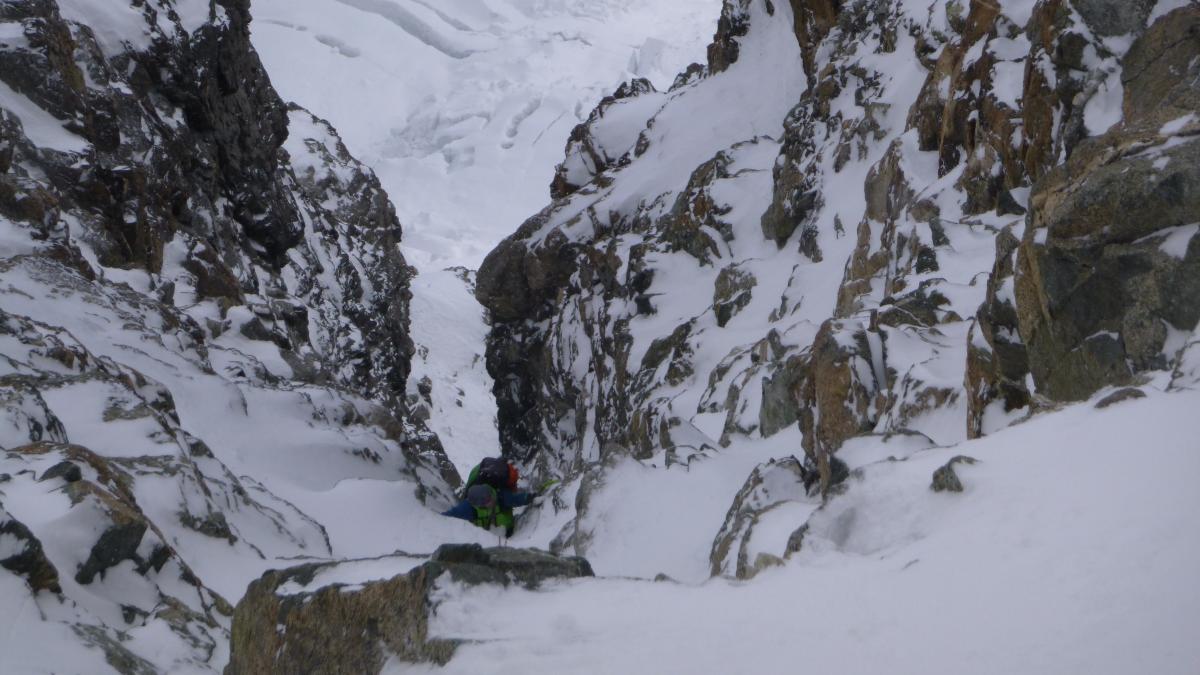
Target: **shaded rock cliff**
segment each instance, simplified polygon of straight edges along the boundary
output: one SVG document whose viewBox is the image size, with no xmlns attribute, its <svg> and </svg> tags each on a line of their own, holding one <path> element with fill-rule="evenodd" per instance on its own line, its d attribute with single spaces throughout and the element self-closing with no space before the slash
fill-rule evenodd
<svg viewBox="0 0 1200 675">
<path fill-rule="evenodd" d="M 232 610 L 219 593 L 238 593 L 239 562 L 331 554 L 325 528 L 270 488 L 298 453 L 318 454 L 330 477 L 370 475 L 409 483 L 420 499 L 444 505 L 458 479 L 435 436 L 408 413 L 406 395 L 412 350 L 408 322 L 410 269 L 397 248 L 402 232 L 393 207 L 373 173 L 350 156 L 332 126 L 278 97 L 249 41 L 249 3 L 244 0 L 79 1 L 3 0 L 0 4 L 0 293 L 0 427 L 0 530 L 22 543 L 0 562 L 6 593 L 24 584 L 21 620 L 62 638 L 64 664 L 77 647 L 124 673 L 211 669 L 223 660 Z M 273 469 L 247 476 L 247 460 Z"/>
</svg>

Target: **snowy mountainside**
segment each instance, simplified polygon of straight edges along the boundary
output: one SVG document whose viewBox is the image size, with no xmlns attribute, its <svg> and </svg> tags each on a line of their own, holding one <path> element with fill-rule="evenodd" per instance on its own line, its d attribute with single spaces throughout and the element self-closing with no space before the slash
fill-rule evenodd
<svg viewBox="0 0 1200 675">
<path fill-rule="evenodd" d="M 215 672 L 227 660 L 231 604 L 264 569 L 302 559 L 377 555 L 405 547 L 427 551 L 444 538 L 434 509 L 448 504 L 458 477 L 434 436 L 410 410 L 407 388 L 412 352 L 408 312 L 410 269 L 399 251 L 400 224 L 374 173 L 352 158 L 330 124 L 279 99 L 249 42 L 248 5 L 240 1 L 160 0 L 103 6 L 86 0 L 5 0 L 0 5 L 0 356 L 3 367 L 0 455 L 0 576 L 6 608 L 0 672 Z M 407 514 L 362 531 L 363 509 Z"/>
<path fill-rule="evenodd" d="M 598 115 L 563 164 L 575 175 L 589 162 L 589 147 L 620 145 L 626 154 L 574 191 L 568 190 L 494 250 L 480 269 L 477 295 L 495 319 L 488 346 L 504 442 L 549 475 L 588 478 L 625 457 L 668 467 L 799 428 L 804 452 L 824 494 L 844 476 L 835 453 L 860 434 L 918 434 L 943 447 L 990 433 L 1061 402 L 1087 399 L 1108 385 L 1142 384 L 1152 373 L 1172 370 L 1200 320 L 1197 303 L 1172 301 L 1169 288 L 1192 288 L 1196 282 L 1195 191 L 1194 167 L 1196 88 L 1189 75 L 1200 62 L 1195 47 L 1196 5 L 1171 0 L 1110 16 L 1087 0 L 952 4 L 903 1 L 774 3 L 727 1 L 706 75 L 683 80 L 665 94 L 644 88 L 602 105 L 633 115 L 632 101 L 648 96 L 652 113 L 632 146 Z M 595 542 L 585 529 L 589 491 L 581 491 L 575 525 L 565 528 L 555 544 L 585 554 Z"/>
<path fill-rule="evenodd" d="M 719 271 L 685 261 L 720 256 L 719 243 L 709 236 L 690 238 L 689 231 L 743 212 L 723 208 L 732 198 L 758 193 L 760 201 L 769 195 L 770 175 L 784 116 L 803 91 L 803 82 L 782 65 L 798 61 L 800 52 L 788 21 L 752 22 L 740 60 L 726 71 L 664 94 L 648 90 L 638 95 L 660 99 L 659 109 L 629 154 L 636 158 L 612 173 L 629 180 L 611 180 L 607 175 L 554 203 L 499 246 L 480 269 L 477 294 L 495 321 L 489 344 L 489 370 L 496 375 L 502 434 L 519 457 L 532 457 L 545 447 L 538 461 L 549 463 L 556 473 L 569 473 L 599 458 L 608 434 L 658 433 L 656 417 L 634 415 L 623 395 L 610 396 L 606 385 L 591 380 L 610 377 L 620 387 L 666 384 L 689 399 L 704 394 L 703 384 L 682 386 L 692 370 L 664 371 L 656 382 L 650 368 L 641 379 L 626 376 L 626 366 L 636 375 L 638 363 L 667 364 L 676 345 L 667 340 L 654 342 L 660 335 L 686 337 L 689 319 L 713 304 L 710 294 L 696 290 L 715 283 Z M 655 312 L 651 286 L 667 282 L 686 288 Z M 579 289 L 581 297 L 564 297 L 563 320 L 546 321 L 557 313 L 552 300 L 561 288 Z M 630 319 L 645 311 L 646 339 L 638 342 Z M 719 180 L 727 198 L 717 207 L 706 183 Z M 611 368 L 605 351 L 611 344 L 624 352 Z M 581 265 L 576 279 L 575 255 L 594 256 L 596 264 Z M 751 239 L 745 242 L 757 258 L 770 250 Z M 682 430 L 681 444 L 691 445 L 703 435 Z M 653 237 L 662 239 L 662 254 L 641 243 Z M 726 102 L 753 99 L 757 104 L 748 110 Z M 702 204 L 694 209 L 679 194 L 685 192 Z M 756 3 L 749 11 L 767 18 L 765 7 Z M 649 406 L 669 405 L 674 391 Z M 671 263 L 655 267 L 646 260 L 660 258 Z M 597 242 L 594 252 L 574 241 Z M 563 437 L 542 444 L 541 434 Z M 628 108 L 630 98 L 613 107 Z"/>
<path fill-rule="evenodd" d="M 316 670 L 346 670 L 345 645 L 367 643 L 351 662 L 369 672 L 765 672 L 1196 672 L 1199 610 L 1195 419 L 1200 372 L 1197 170 L 1200 5 L 1184 0 L 970 0 L 728 0 L 702 19 L 717 28 L 705 66 L 680 73 L 688 47 L 647 47 L 647 33 L 677 28 L 645 21 L 618 38 L 607 72 L 573 52 L 604 19 L 685 15 L 680 4 L 557 0 L 351 0 L 272 4 L 253 39 L 271 54 L 258 63 L 244 0 L 0 0 L 0 582 L 0 672 L 268 672 L 285 654 Z M 531 484 L 564 479 L 521 518 L 507 548 L 458 547 L 460 577 L 429 553 L 447 541 L 497 545 L 497 535 L 441 515 L 463 466 L 496 449 L 479 353 L 484 332 L 503 440 Z M 598 105 L 562 118 L 554 155 L 531 184 L 479 178 L 481 201 L 458 197 L 475 168 L 528 177 L 502 153 L 541 156 L 534 114 L 510 126 L 557 60 L 591 74 L 546 109 L 573 110 L 581 86 Z M 486 559 L 558 561 L 527 546 L 586 556 L 598 577 L 520 584 Z M 477 275 L 465 266 L 484 249 L 484 220 L 551 188 L 554 200 L 491 253 Z M 271 85 L 277 71 L 284 82 L 312 76 L 327 94 L 298 100 L 321 114 L 284 104 Z M 395 83 L 397 99 L 419 91 L 401 126 L 369 95 Z M 401 251 L 399 209 L 423 233 L 406 251 L 423 270 L 415 277 Z M 425 203 L 466 215 L 462 227 L 407 211 Z M 455 68 L 485 91 L 447 92 Z M 380 139 L 403 138 L 399 162 L 388 164 Z M 403 153 L 432 140 L 420 162 Z M 472 291 L 493 319 L 484 327 Z"/>
<path fill-rule="evenodd" d="M 643 77 L 664 88 L 691 62 L 702 58 L 720 7 L 720 0 L 633 2 L 626 0 L 475 0 L 471 2 L 431 3 L 420 0 L 255 0 L 253 38 L 276 87 L 286 99 L 300 102 L 339 128 L 350 150 L 373 169 L 390 195 L 405 226 L 404 252 L 421 276 L 412 281 L 414 337 L 418 347 L 409 388 L 430 413 L 429 426 L 438 433 L 457 468 L 464 473 L 482 456 L 498 454 L 494 399 L 483 356 L 486 324 L 472 297 L 473 283 L 459 268 L 474 270 L 492 247 L 544 203 L 570 134 L 602 97 L 623 81 Z"/>
<path fill-rule="evenodd" d="M 524 461 L 568 483 L 537 517 L 535 543 L 590 558 L 601 580 L 562 584 L 551 593 L 496 588 L 491 596 L 448 583 L 432 634 L 465 641 L 452 662 L 465 672 L 496 662 L 559 672 L 626 671 L 655 663 L 668 672 L 777 672 L 809 667 L 837 672 L 1193 672 L 1200 654 L 1179 627 L 1200 621 L 1200 588 L 1189 572 L 1200 554 L 1200 540 L 1186 523 L 1199 498 L 1187 481 L 1153 479 L 1152 496 L 1138 487 L 1139 463 L 1194 476 L 1196 447 L 1194 349 L 1200 315 L 1192 290 L 1200 279 L 1200 237 L 1195 237 L 1200 6 L 1181 0 L 1114 4 L 1084 0 L 939 3 L 902 0 L 764 2 L 728 0 L 706 71 L 667 91 L 626 91 L 603 104 L 567 150 L 565 190 L 492 253 L 478 272 L 478 295 L 494 319 L 488 352 L 505 440 Z M 500 603 L 515 609 L 497 621 L 478 621 L 479 607 Z"/>
</svg>

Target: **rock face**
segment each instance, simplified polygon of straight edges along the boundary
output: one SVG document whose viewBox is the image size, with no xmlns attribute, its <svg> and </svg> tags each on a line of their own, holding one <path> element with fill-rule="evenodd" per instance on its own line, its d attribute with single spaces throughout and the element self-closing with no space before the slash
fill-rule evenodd
<svg viewBox="0 0 1200 675">
<path fill-rule="evenodd" d="M 1032 395 L 1026 383 L 1029 370 L 1027 349 L 1020 336 L 1015 303 L 1015 259 L 1019 243 L 1009 227 L 996 236 L 996 260 L 989 278 L 986 299 L 980 307 L 968 338 L 966 385 L 968 397 L 968 438 L 977 438 L 983 435 L 987 416 L 1008 414 L 1030 407 Z"/>
<path fill-rule="evenodd" d="M 324 575 L 337 575 L 339 564 L 312 564 L 268 573 L 252 584 L 235 611 L 231 660 L 225 671 L 227 675 L 273 672 L 333 673 L 337 672 L 378 673 L 389 661 L 446 664 L 457 646 L 455 641 L 429 637 L 429 618 L 437 607 L 436 592 L 441 585 L 517 584 L 531 589 L 546 581 L 593 576 L 589 563 L 581 558 L 563 558 L 532 549 L 484 548 L 477 545 L 444 545 L 426 562 L 392 579 L 351 585 L 335 584 L 318 588 L 308 588 Z"/>
<path fill-rule="evenodd" d="M 666 99 L 647 79 L 637 79 L 623 84 L 610 96 L 604 98 L 591 113 L 588 119 L 574 128 L 567 142 L 564 162 L 556 167 L 555 176 L 550 187 L 551 198 L 557 199 L 568 196 L 610 168 L 629 162 L 633 153 L 637 152 L 638 143 L 646 115 Z"/>
<path fill-rule="evenodd" d="M 1121 60 L 1119 75 L 1123 92 L 1121 122 L 1102 135 L 1077 141 L 1067 163 L 1050 171 L 1035 185 L 1029 227 L 1016 250 L 1008 243 L 997 259 L 1012 278 L 990 290 L 978 323 L 986 336 L 991 315 L 1000 316 L 1003 330 L 999 338 L 989 337 L 981 360 L 990 360 L 994 375 L 980 379 L 985 403 L 1002 399 L 1009 410 L 1030 396 L 1019 382 L 1029 376 L 1040 394 L 1059 400 L 1084 399 L 1103 386 L 1128 382 L 1139 372 L 1169 368 L 1176 355 L 1166 348 L 1170 335 L 1192 329 L 1197 311 L 1186 299 L 1197 280 L 1191 229 L 1195 186 L 1194 115 L 1198 105 L 1196 88 L 1178 76 L 1195 66 L 1197 11 L 1193 6 L 1165 15 L 1136 40 Z M 1094 85 L 1088 85 L 1079 96 L 1095 96 Z"/>
<path fill-rule="evenodd" d="M 710 71 L 717 73 L 727 70 L 738 58 L 740 51 L 740 38 L 747 36 L 750 21 L 749 0 L 741 0 L 737 2 L 728 2 L 724 3 L 713 42 L 707 49 L 708 62 Z"/>
<path fill-rule="evenodd" d="M 196 572 L 225 555 L 252 561 L 331 552 L 323 527 L 229 462 L 288 441 L 256 437 L 251 416 L 269 411 L 258 424 L 281 432 L 294 423 L 321 437 L 338 472 L 408 481 L 420 498 L 443 504 L 458 480 L 436 437 L 408 412 L 406 394 L 413 346 L 408 336 L 409 269 L 397 247 L 402 231 L 391 204 L 371 171 L 352 158 L 330 125 L 279 99 L 250 43 L 249 3 L 244 0 L 117 0 L 107 3 L 8 0 L 0 3 L 0 268 L 6 283 L 0 298 L 0 464 L 3 531 L 22 546 L 0 561 L 0 574 L 22 578 L 34 602 L 23 619 L 66 631 L 123 673 L 211 669 L 229 632 L 229 608 Z M 163 634 L 151 654 L 133 636 Z"/>
<path fill-rule="evenodd" d="M 834 476 L 831 459 L 848 440 L 863 434 L 921 433 L 941 445 L 987 434 L 1058 402 L 1087 398 L 1102 387 L 1127 383 L 1148 371 L 1172 371 L 1183 387 L 1191 376 L 1189 337 L 1197 324 L 1196 205 L 1197 53 L 1195 6 L 1181 7 L 1146 25 L 1154 3 L 1045 0 L 1036 3 L 942 2 L 927 13 L 892 0 L 759 2 L 727 1 L 704 72 L 686 78 L 647 114 L 633 150 L 571 188 L 496 249 L 481 269 L 478 296 L 494 318 L 488 353 L 506 446 L 545 472 L 568 477 L 603 473 L 608 458 L 626 456 L 670 466 L 799 424 L 805 455 L 827 493 Z M 753 95 L 755 107 L 717 104 Z"/>
<path fill-rule="evenodd" d="M 1200 242 L 1195 221 L 1200 209 L 1200 145 L 1194 143 L 1200 128 L 1194 112 L 1200 108 L 1200 92 L 1192 83 L 1200 74 L 1200 8 L 1190 7 L 1169 14 L 1137 40 L 1124 58 L 1124 121 L 1106 135 L 1079 143 L 1067 164 L 1054 170 L 1037 185 L 1032 199 L 1035 211 L 1018 255 L 1017 311 L 1020 330 L 1029 348 L 1030 371 L 1039 389 L 1056 400 L 1081 400 L 1105 385 L 1124 383 L 1138 372 L 1167 369 L 1175 356 L 1165 349 L 1170 332 L 1189 331 L 1200 319 Z"/>
<path fill-rule="evenodd" d="M 810 512 L 819 506 L 820 500 L 808 498 L 809 488 L 814 486 L 818 479 L 797 459 L 793 457 L 759 466 L 753 471 L 735 498 L 724 523 L 714 542 L 710 558 L 712 576 L 726 575 L 741 579 L 750 579 L 765 568 L 782 563 L 782 559 L 774 551 L 780 550 L 767 543 L 756 541 L 755 532 L 756 527 L 766 528 L 766 521 L 774 516 L 782 516 L 786 522 L 803 522 L 806 517 L 802 509 L 786 512 L 791 505 L 808 503 Z"/>
<path fill-rule="evenodd" d="M 706 441 L 687 414 L 680 414 L 665 387 L 686 390 L 707 374 L 696 372 L 694 346 L 701 335 L 720 329 L 714 321 L 663 303 L 661 262 L 679 257 L 704 270 L 692 287 L 703 286 L 710 318 L 718 311 L 726 322 L 736 323 L 757 294 L 753 270 L 731 270 L 717 280 L 733 236 L 726 189 L 762 179 L 758 166 L 769 161 L 774 147 L 733 128 L 721 128 L 719 136 L 735 142 L 690 147 L 684 152 L 700 161 L 674 164 L 671 177 L 643 173 L 653 165 L 646 157 L 678 149 L 658 115 L 672 116 L 704 92 L 705 77 L 684 77 L 670 94 L 642 111 L 644 122 L 630 127 L 642 130 L 628 161 L 558 201 L 533 218 L 489 256 L 480 269 L 476 295 L 492 314 L 493 332 L 488 347 L 488 368 L 495 380 L 503 446 L 550 474 L 571 474 L 609 454 L 649 457 L 662 447 L 671 451 L 671 462 L 683 462 L 720 444 L 718 437 Z M 706 396 L 706 409 L 728 414 L 731 379 L 742 378 L 736 390 L 760 390 L 758 354 L 766 350 L 774 360 L 794 344 L 779 335 L 755 349 L 725 350 L 729 358 Z M 620 179 L 627 171 L 642 172 L 646 181 L 661 184 L 678 173 L 679 183 L 623 210 L 604 204 L 614 196 L 609 176 Z M 709 71 L 725 69 L 719 76 L 748 81 L 754 77 L 754 63 L 718 61 L 709 64 Z M 731 3 L 725 14 L 739 22 L 768 14 L 762 3 Z M 731 430 L 758 427 L 758 410 L 744 409 L 729 419 Z M 766 37 L 798 55 L 790 29 Z M 635 328 L 645 319 L 666 326 L 650 335 Z M 632 115 L 635 99 L 627 99 L 626 111 Z M 552 320 L 543 330 L 529 323 Z M 736 42 L 740 29 L 724 33 Z M 788 86 L 798 93 L 799 82 Z"/>
<path fill-rule="evenodd" d="M 374 174 L 351 158 L 330 125 L 280 101 L 249 43 L 248 3 L 231 0 L 212 4 L 210 20 L 184 26 L 168 1 L 141 3 L 125 11 L 145 19 L 147 33 L 131 44 L 98 39 L 74 8 L 64 14 L 53 1 L 6 2 L 0 18 L 23 31 L 23 39 L 0 46 L 1 80 L 16 93 L 40 107 L 44 119 L 0 113 L 0 147 L 4 147 L 5 169 L 0 175 L 0 212 L 32 237 L 31 249 L 50 253 L 76 270 L 98 265 L 144 270 L 162 299 L 183 305 L 212 301 L 220 313 L 199 324 L 208 337 L 229 330 L 276 345 L 299 377 L 312 382 L 335 382 L 387 401 L 400 413 L 412 349 L 407 328 L 408 268 L 396 247 L 402 230 Z"/>
</svg>

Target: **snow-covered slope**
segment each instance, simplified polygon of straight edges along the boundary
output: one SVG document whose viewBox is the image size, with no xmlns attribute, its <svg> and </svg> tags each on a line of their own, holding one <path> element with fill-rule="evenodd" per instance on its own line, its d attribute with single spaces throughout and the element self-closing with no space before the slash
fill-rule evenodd
<svg viewBox="0 0 1200 675">
<path fill-rule="evenodd" d="M 0 672 L 212 672 L 227 659 L 230 605 L 263 570 L 309 559 L 375 556 L 400 550 L 427 553 L 444 540 L 493 541 L 492 536 L 436 514 L 449 503 L 454 472 L 424 422 L 440 425 L 463 467 L 496 450 L 494 411 L 481 354 L 485 330 L 468 269 L 442 270 L 460 254 L 445 247 L 416 256 L 440 262 L 416 280 L 399 250 L 400 225 L 375 173 L 351 156 L 333 124 L 280 101 L 249 42 L 247 3 L 176 0 L 112 4 L 11 0 L 0 4 L 0 327 L 5 368 L 0 411 L 0 584 L 9 614 L 0 628 Z M 493 62 L 474 62 L 461 79 L 477 87 L 511 65 L 519 90 L 486 100 L 496 115 L 534 95 L 561 114 L 532 134 L 527 126 L 481 127 L 471 144 L 505 143 L 514 153 L 559 155 L 576 118 L 566 108 L 588 110 L 602 87 L 588 82 L 549 92 L 538 79 L 556 58 L 584 69 L 572 26 L 615 30 L 599 19 L 626 15 L 631 6 L 503 5 L 503 15 L 477 3 L 440 16 L 459 38 L 415 29 L 422 47 L 444 46 L 393 72 L 433 74 L 442 96 L 449 67 L 467 55 L 450 44 L 459 39 L 499 52 Z M 314 23 L 334 27 L 347 15 L 372 17 L 398 30 L 371 44 L 399 49 L 380 57 L 387 63 L 403 52 L 412 24 L 380 3 L 330 4 Z M 514 199 L 524 177 L 503 172 L 495 155 L 483 180 L 497 204 L 472 203 L 476 214 L 532 210 Z M 606 89 L 632 69 L 654 75 L 670 49 L 642 38 L 602 80 Z M 393 126 L 371 128 L 369 117 L 349 117 L 344 129 L 385 158 Z M 395 81 L 360 82 L 346 110 L 362 112 Z M 554 168 L 548 159 L 528 196 L 543 200 Z M 413 105 L 398 119 L 387 105 L 386 125 L 399 125 L 421 107 Z M 472 231 L 467 249 L 482 252 L 491 243 Z M 410 288 L 421 318 L 410 332 Z M 294 63 L 285 75 L 310 73 L 313 63 Z M 327 93 L 318 103 L 346 102 L 345 92 Z M 540 55 L 542 73 L 521 67 Z M 443 174 L 437 186 L 464 192 Z M 519 40 L 506 40 L 498 26 L 510 26 Z M 418 372 L 409 377 L 416 336 Z M 295 2 L 294 12 L 321 8 Z M 562 16 L 554 26 L 534 19 Z M 550 42 L 568 45 L 553 56 Z"/>
<path fill-rule="evenodd" d="M 902 460 L 863 465 L 845 494 L 833 499 L 812 520 L 801 549 L 785 566 L 765 571 L 749 583 L 717 578 L 698 585 L 643 579 L 576 580 L 537 590 L 444 586 L 431 636 L 466 640 L 446 670 L 396 665 L 385 673 L 470 673 L 494 669 L 562 673 L 782 673 L 787 672 L 976 674 L 983 675 L 1149 672 L 1190 675 L 1200 664 L 1195 628 L 1200 617 L 1200 540 L 1193 525 L 1200 498 L 1193 481 L 1200 472 L 1196 425 L 1191 420 L 1200 396 L 1194 392 L 1156 395 L 1099 412 L 1086 403 L 957 447 L 917 452 Z M 647 490 L 625 496 L 649 519 L 667 519 L 685 529 L 688 523 L 664 509 L 681 491 L 667 479 L 661 492 Z M 980 461 L 957 469 L 965 490 L 959 494 L 932 492 L 932 472 L 960 453 Z M 657 547 L 630 531 L 639 552 Z M 789 534 L 784 530 L 770 545 L 781 551 Z M 625 554 L 646 560 L 631 548 Z"/>
<path fill-rule="evenodd" d="M 720 8 L 720 0 L 466 0 L 447 2 L 411 0 L 255 0 L 254 42 L 283 98 L 300 102 L 339 127 L 351 151 L 374 169 L 393 198 L 406 229 L 405 251 L 422 271 L 462 265 L 474 270 L 495 244 L 545 203 L 549 185 L 571 129 L 585 118 L 598 101 L 624 80 L 642 76 L 665 88 L 690 62 L 702 60 Z"/>
</svg>

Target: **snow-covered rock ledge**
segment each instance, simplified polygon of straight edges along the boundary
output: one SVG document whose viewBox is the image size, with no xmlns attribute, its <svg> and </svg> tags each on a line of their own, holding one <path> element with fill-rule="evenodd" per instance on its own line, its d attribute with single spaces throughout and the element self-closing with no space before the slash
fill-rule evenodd
<svg viewBox="0 0 1200 675">
<path fill-rule="evenodd" d="M 482 584 L 535 588 L 548 581 L 593 576 L 590 564 L 580 557 L 561 557 L 534 549 L 484 548 L 476 544 L 449 544 L 441 546 L 426 562 L 412 567 L 420 559 L 403 553 L 370 560 L 309 564 L 268 573 L 252 584 L 234 614 L 232 656 L 225 675 L 313 672 L 379 673 L 391 662 L 447 664 L 459 641 L 431 637 L 428 620 L 441 598 L 457 595 L 457 591 Z"/>
</svg>

